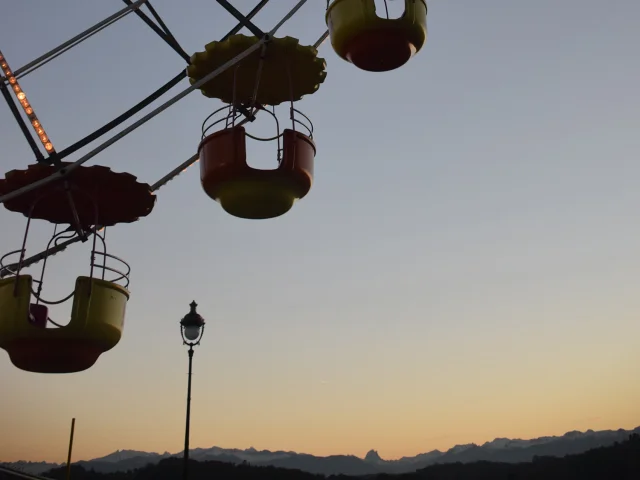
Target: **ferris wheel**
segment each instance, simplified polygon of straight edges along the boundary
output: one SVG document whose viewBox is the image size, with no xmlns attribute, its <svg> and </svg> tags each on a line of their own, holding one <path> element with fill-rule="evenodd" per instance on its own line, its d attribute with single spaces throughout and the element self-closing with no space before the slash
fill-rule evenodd
<svg viewBox="0 0 640 480">
<path fill-rule="evenodd" d="M 298 100 L 317 91 L 326 78 L 326 62 L 318 56 L 318 48 L 328 37 L 337 55 L 361 70 L 378 73 L 403 67 L 424 45 L 427 37 L 427 9 L 426 0 L 404 0 L 404 14 L 390 19 L 386 0 L 384 13 L 376 11 L 376 0 L 327 0 L 325 17 L 327 29 L 313 45 L 301 45 L 297 38 L 276 36 L 281 27 L 297 13 L 308 0 L 300 0 L 271 30 L 262 30 L 252 20 L 270 1 L 262 0 L 245 16 L 227 0 L 217 0 L 239 23 L 223 37 L 204 46 L 204 50 L 190 55 L 184 51 L 149 0 L 123 0 L 126 7 L 14 71 L 0 49 L 0 90 L 34 155 L 36 163 L 6 173 L 0 181 L 0 201 L 6 209 L 28 217 L 21 247 L 0 257 L 0 344 L 17 368 L 36 373 L 73 373 L 91 368 L 102 353 L 114 348 L 122 336 L 126 306 L 129 299 L 129 264 L 106 250 L 106 228 L 137 221 L 153 212 L 157 190 L 199 160 L 202 190 L 230 215 L 246 219 L 270 219 L 286 214 L 296 201 L 305 197 L 312 187 L 316 149 L 310 117 L 295 106 Z M 66 148 L 57 151 L 20 85 L 21 78 L 133 12 L 184 60 L 188 66 L 159 89 L 110 122 Z M 94 157 L 198 88 L 206 98 L 221 100 L 224 106 L 214 111 L 203 121 L 201 141 L 196 153 L 152 184 L 144 183 L 129 173 L 117 173 L 102 165 L 84 166 Z M 73 244 L 88 241 L 92 244 L 88 275 L 78 277 L 71 293 L 61 300 L 45 300 L 43 293 L 47 259 Z M 76 152 L 93 143 L 154 102 L 187 77 L 191 85 L 73 162 L 66 160 Z M 247 140 L 270 143 L 279 163 L 276 169 L 262 171 L 247 164 Z M 42 252 L 27 257 L 26 247 L 30 226 L 35 219 L 54 223 L 54 233 Z M 259 138 L 244 128 L 260 114 L 274 119 L 273 135 Z M 72 302 L 70 318 L 65 325 L 49 317 L 49 306 Z M 279 120 L 274 107 L 288 104 L 289 117 Z M 41 263 L 38 277 L 23 273 L 26 268 Z M 238 33 L 245 27 L 251 36 Z"/>
</svg>

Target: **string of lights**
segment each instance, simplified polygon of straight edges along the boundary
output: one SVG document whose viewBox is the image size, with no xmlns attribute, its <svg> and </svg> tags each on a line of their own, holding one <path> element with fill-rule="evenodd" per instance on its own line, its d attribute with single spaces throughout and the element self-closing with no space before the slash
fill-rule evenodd
<svg viewBox="0 0 640 480">
<path fill-rule="evenodd" d="M 10 67 L 4 54 L 0 50 L 0 67 L 6 80 L 18 101 L 22 107 L 24 112 L 29 120 L 32 127 L 46 151 L 50 154 L 55 153 L 54 147 L 30 103 L 27 98 L 26 94 L 21 87 L 18 80 L 15 76 Z"/>
</svg>

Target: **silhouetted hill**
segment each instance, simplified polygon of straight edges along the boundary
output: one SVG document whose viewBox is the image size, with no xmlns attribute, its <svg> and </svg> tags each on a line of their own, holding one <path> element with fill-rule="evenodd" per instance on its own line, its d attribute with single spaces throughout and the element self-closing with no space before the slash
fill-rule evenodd
<svg viewBox="0 0 640 480">
<path fill-rule="evenodd" d="M 566 456 L 562 458 L 537 456 L 530 462 L 516 463 L 503 463 L 482 461 L 470 463 L 440 464 L 431 466 L 411 474 L 401 475 L 407 479 L 442 480 L 463 480 L 467 479 L 482 480 L 539 480 L 635 480 L 640 479 L 640 434 L 632 434 L 629 439 L 621 443 L 615 442 L 613 446 L 601 447 L 579 454 Z"/>
<path fill-rule="evenodd" d="M 378 480 L 551 480 L 640 480 L 640 435 L 634 433 L 628 440 L 606 447 L 601 447 L 576 455 L 569 455 L 562 458 L 537 456 L 531 462 L 515 463 L 481 461 L 468 463 L 459 462 L 455 463 L 433 465 L 415 472 L 395 475 L 387 474 L 378 474 L 368 478 Z M 194 460 L 190 462 L 189 480 L 209 480 L 218 478 L 228 480 L 325 480 L 325 476 L 301 471 L 270 466 L 252 466 L 247 463 L 235 464 L 213 461 L 200 462 Z M 76 480 L 180 480 L 182 473 L 182 459 L 172 457 L 133 471 L 112 473 L 101 473 L 89 471 L 78 465 L 72 466 L 71 479 Z M 44 475 L 54 480 L 66 480 L 66 468 L 57 468 Z M 333 480 L 347 477 L 341 475 L 328 477 Z M 468 453 L 481 447 L 472 447 L 464 450 Z M 351 458 L 341 456 L 341 460 Z"/>
<path fill-rule="evenodd" d="M 324 480 L 325 477 L 291 469 L 285 469 L 269 466 L 262 467 L 252 466 L 247 463 L 236 464 L 214 461 L 207 461 L 203 462 L 190 460 L 189 476 L 190 480 L 210 480 L 217 478 L 228 480 Z M 76 465 L 72 465 L 71 476 L 72 480 L 166 480 L 181 479 L 183 464 L 180 458 L 172 457 L 161 461 L 157 464 L 144 467 L 133 471 L 112 473 L 99 473 Z M 45 473 L 46 477 L 55 480 L 66 480 L 66 470 L 63 466 Z"/>
<path fill-rule="evenodd" d="M 260 466 L 272 466 L 291 469 L 297 469 L 316 474 L 333 475 L 339 474 L 356 475 L 371 475 L 381 473 L 409 473 L 436 463 L 464 463 L 482 461 L 513 463 L 530 461 L 536 456 L 551 456 L 560 457 L 570 454 L 581 453 L 593 448 L 611 445 L 624 440 L 632 433 L 640 433 L 640 426 L 632 431 L 620 430 L 569 432 L 559 437 L 548 436 L 530 440 L 498 438 L 480 445 L 471 444 L 457 445 L 445 452 L 436 450 L 411 457 L 404 457 L 398 460 L 383 460 L 375 450 L 369 451 L 364 459 L 355 456 L 341 455 L 322 457 L 287 451 L 258 451 L 252 448 L 247 449 L 199 448 L 190 450 L 190 457 L 195 460 L 204 461 L 219 461 L 237 464 L 244 462 Z M 106 473 L 131 470 L 157 463 L 164 459 L 182 455 L 182 453 L 172 454 L 166 452 L 162 454 L 127 450 L 119 450 L 107 456 L 92 460 L 75 462 L 88 470 Z M 53 464 L 22 462 L 17 462 L 7 465 L 32 474 L 38 474 L 57 466 Z"/>
<path fill-rule="evenodd" d="M 296 469 L 314 474 L 331 475 L 337 475 L 341 474 L 354 476 L 358 476 L 381 473 L 385 470 L 376 465 L 368 463 L 357 457 L 340 455 L 324 457 L 317 457 L 310 455 L 300 454 L 289 458 L 271 461 L 269 465 L 282 468 L 291 469 Z"/>
</svg>

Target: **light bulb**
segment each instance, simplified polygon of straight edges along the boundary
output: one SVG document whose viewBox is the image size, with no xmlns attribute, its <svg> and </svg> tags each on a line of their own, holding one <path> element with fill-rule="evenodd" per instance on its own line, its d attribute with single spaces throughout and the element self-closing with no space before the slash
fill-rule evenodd
<svg viewBox="0 0 640 480">
<path fill-rule="evenodd" d="M 9 83 L 11 84 L 15 84 L 17 81 L 15 77 L 11 76 L 9 79 Z"/>
<path fill-rule="evenodd" d="M 188 326 L 184 327 L 184 334 L 186 339 L 192 341 L 193 341 L 197 340 L 200 335 L 200 327 L 196 325 L 196 326 L 191 325 L 193 326 Z"/>
<path fill-rule="evenodd" d="M 41 127 L 40 126 L 40 122 L 36 119 L 35 118 L 32 122 L 32 126 L 35 128 Z"/>
<path fill-rule="evenodd" d="M 20 92 L 18 93 L 17 94 L 17 98 L 22 101 L 26 99 L 26 96 L 24 92 Z"/>
<path fill-rule="evenodd" d="M 46 143 L 45 145 L 45 149 L 48 151 L 52 151 L 53 149 L 53 145 L 50 143 Z"/>
<path fill-rule="evenodd" d="M 28 115 L 32 115 L 33 113 L 33 109 L 31 107 L 27 107 L 25 110 L 26 114 Z"/>
</svg>

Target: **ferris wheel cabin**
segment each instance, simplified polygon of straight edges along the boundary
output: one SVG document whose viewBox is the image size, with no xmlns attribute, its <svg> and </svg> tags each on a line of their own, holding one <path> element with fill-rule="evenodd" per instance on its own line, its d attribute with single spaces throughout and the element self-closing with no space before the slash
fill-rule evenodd
<svg viewBox="0 0 640 480">
<path fill-rule="evenodd" d="M 304 96 L 315 93 L 326 77 L 326 62 L 317 56 L 316 47 L 301 45 L 296 37 L 271 38 L 263 52 L 257 51 L 241 60 L 235 68 L 222 73 L 199 88 L 208 98 L 216 98 L 229 105 L 215 111 L 205 119 L 202 128 L 202 139 L 198 147 L 201 184 L 206 194 L 218 202 L 228 214 L 241 218 L 258 220 L 278 217 L 288 212 L 296 201 L 306 196 L 312 187 L 316 145 L 313 139 L 313 126 L 311 120 L 293 105 Z M 236 34 L 223 41 L 207 43 L 204 51 L 195 53 L 187 70 L 191 83 L 196 82 L 259 41 L 257 37 Z M 273 156 L 277 161 L 277 168 L 260 169 L 249 166 L 247 162 L 247 138 L 276 145 Z M 275 124 L 273 135 L 265 138 L 248 133 L 243 126 L 257 112 L 271 117 Z M 275 111 L 275 106 L 289 103 L 289 126 L 283 130 Z"/>
<path fill-rule="evenodd" d="M 312 187 L 314 159 L 316 150 L 313 140 L 300 132 L 289 129 L 284 130 L 282 159 L 276 169 L 265 170 L 253 168 L 247 164 L 246 151 L 246 133 L 244 128 L 238 126 L 216 132 L 206 137 L 201 143 L 199 149 L 202 186 L 208 196 L 218 201 L 226 212 L 237 217 L 249 219 L 265 219 L 280 216 L 289 211 L 296 201 L 304 197 Z"/>
<path fill-rule="evenodd" d="M 22 275 L 16 278 L 8 278 L 0 280 L 0 347 L 7 351 L 11 361 L 17 368 L 27 371 L 41 373 L 69 373 L 83 371 L 94 365 L 101 354 L 115 347 L 121 338 L 123 329 L 126 306 L 130 293 L 123 287 L 115 283 L 99 279 L 82 276 L 77 278 L 74 292 L 71 316 L 68 324 L 59 328 L 46 328 L 48 321 L 48 309 L 45 305 L 32 302 L 33 277 L 29 275 Z"/>
<path fill-rule="evenodd" d="M 427 38 L 427 6 L 425 0 L 404 0 L 405 8 L 402 16 L 394 19 L 381 17 L 376 10 L 375 0 L 334 0 L 328 8 L 325 16 L 333 48 L 338 55 L 363 70 L 375 72 L 391 71 L 402 66 L 423 47 Z"/>
<path fill-rule="evenodd" d="M 5 202 L 3 206 L 12 211 L 23 213 L 28 219 L 21 249 L 6 254 L 0 258 L 0 348 L 6 350 L 12 363 L 22 370 L 40 373 L 71 373 L 86 370 L 95 364 L 100 355 L 116 346 L 122 336 L 127 301 L 130 269 L 125 261 L 106 252 L 106 227 L 120 223 L 129 223 L 149 214 L 154 206 L 155 198 L 147 184 L 139 183 L 133 175 L 113 172 L 105 166 L 77 167 L 65 182 L 55 182 Z M 45 220 L 57 225 L 45 251 L 49 252 L 63 240 L 76 236 L 83 240 L 93 239 L 88 276 L 79 276 L 71 293 L 61 300 L 45 300 L 43 290 L 46 265 L 45 255 L 39 279 L 23 272 L 29 227 L 33 219 Z M 25 170 L 10 170 L 0 182 L 0 196 L 12 192 L 53 174 L 54 166 L 32 165 Z M 49 305 L 60 305 L 73 298 L 70 316 L 67 321 L 49 318 Z M 8 265 L 3 262 L 11 256 L 17 256 L 18 262 Z M 58 225 L 69 224 L 68 228 L 58 230 Z"/>
</svg>

